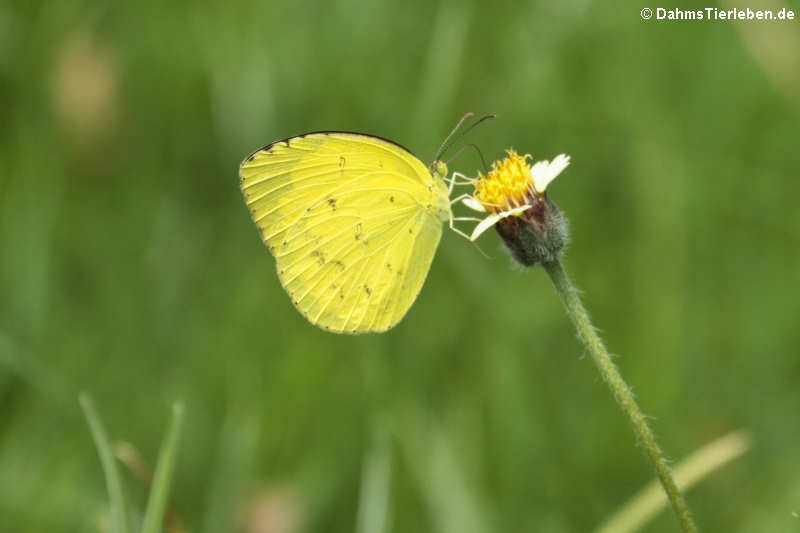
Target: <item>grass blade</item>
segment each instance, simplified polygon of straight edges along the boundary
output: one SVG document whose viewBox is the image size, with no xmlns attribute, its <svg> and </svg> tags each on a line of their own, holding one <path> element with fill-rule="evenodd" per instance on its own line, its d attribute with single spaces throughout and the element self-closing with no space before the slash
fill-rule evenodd
<svg viewBox="0 0 800 533">
<path fill-rule="evenodd" d="M 384 533 L 387 529 L 387 521 L 390 495 L 391 473 L 391 443 L 388 429 L 378 422 L 373 432 L 372 441 L 364 459 L 357 515 L 356 533 Z"/>
<path fill-rule="evenodd" d="M 142 526 L 141 533 L 158 533 L 162 531 L 172 473 L 174 466 L 183 417 L 183 406 L 179 403 L 173 404 L 171 422 L 159 453 L 159 458 L 155 468 L 155 471 Z"/>
<path fill-rule="evenodd" d="M 728 434 L 710 443 L 691 454 L 674 468 L 675 481 L 683 492 L 687 490 L 710 474 L 738 457 L 748 450 L 752 440 L 747 432 L 740 430 Z M 633 498 L 596 530 L 596 533 L 632 533 L 640 530 L 668 503 L 665 495 L 656 482 L 652 482 L 636 494 Z"/>
<path fill-rule="evenodd" d="M 111 533 L 128 533 L 128 524 L 122 485 L 109 442 L 101 421 L 96 411 L 91 397 L 86 392 L 79 394 L 79 401 L 85 415 L 102 464 L 110 501 Z"/>
</svg>

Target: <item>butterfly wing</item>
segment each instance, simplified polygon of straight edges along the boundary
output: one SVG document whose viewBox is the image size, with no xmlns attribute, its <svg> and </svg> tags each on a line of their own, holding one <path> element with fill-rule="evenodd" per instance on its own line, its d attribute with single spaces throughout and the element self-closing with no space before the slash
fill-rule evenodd
<svg viewBox="0 0 800 533">
<path fill-rule="evenodd" d="M 407 150 L 387 140 L 362 134 L 341 132 L 318 132 L 278 141 L 252 154 L 240 166 L 241 186 L 246 202 L 266 244 L 276 259 L 279 278 L 297 308 L 312 323 L 335 332 L 359 333 L 385 331 L 400 321 L 415 300 L 426 277 L 441 235 L 442 221 L 447 220 L 450 210 L 447 191 L 442 180 L 433 176 L 426 166 Z"/>
</svg>

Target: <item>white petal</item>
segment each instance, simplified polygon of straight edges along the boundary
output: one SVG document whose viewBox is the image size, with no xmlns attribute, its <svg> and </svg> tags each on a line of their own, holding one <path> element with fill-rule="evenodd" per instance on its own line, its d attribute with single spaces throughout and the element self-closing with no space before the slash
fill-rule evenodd
<svg viewBox="0 0 800 533">
<path fill-rule="evenodd" d="M 503 218 L 521 213 L 533 206 L 526 204 L 500 213 L 498 214 Z"/>
<path fill-rule="evenodd" d="M 531 170 L 532 177 L 536 191 L 540 193 L 544 193 L 547 187 L 570 163 L 570 157 L 564 154 L 558 154 L 551 162 L 541 161 L 534 164 Z"/>
<path fill-rule="evenodd" d="M 523 212 L 532 206 L 526 204 L 522 206 L 506 211 L 488 216 L 477 225 L 473 231 L 470 240 L 474 241 L 485 231 L 503 218 Z"/>
<path fill-rule="evenodd" d="M 550 171 L 554 179 L 557 176 L 569 165 L 570 161 L 570 157 L 563 153 L 556 156 L 550 164 Z"/>
<path fill-rule="evenodd" d="M 498 214 L 494 214 L 487 217 L 478 224 L 474 229 L 470 237 L 470 241 L 475 241 L 479 236 L 503 217 Z"/>
<path fill-rule="evenodd" d="M 468 197 L 462 200 L 462 204 L 473 210 L 481 212 L 485 212 L 485 208 L 483 206 L 480 201 L 472 197 Z"/>
<path fill-rule="evenodd" d="M 535 162 L 531 169 L 531 174 L 535 181 L 537 176 L 541 176 L 546 175 L 548 171 L 549 165 L 548 161 L 539 161 Z"/>
</svg>

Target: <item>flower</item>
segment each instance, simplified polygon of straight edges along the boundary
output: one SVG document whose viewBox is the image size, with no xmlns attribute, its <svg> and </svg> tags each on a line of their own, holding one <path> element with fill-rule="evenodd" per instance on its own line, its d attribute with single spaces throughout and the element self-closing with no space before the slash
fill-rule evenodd
<svg viewBox="0 0 800 533">
<path fill-rule="evenodd" d="M 546 196 L 547 186 L 569 165 L 570 157 L 561 153 L 551 161 L 538 161 L 531 166 L 528 162 L 530 155 L 519 156 L 514 150 L 507 150 L 508 157 L 494 163 L 487 175 L 479 174 L 473 194 L 462 200 L 463 204 L 474 210 L 488 214 L 474 229 L 470 237 L 473 241 L 489 228 L 494 225 L 515 259 L 528 266 L 553 260 L 566 243 L 567 237 L 566 222 L 556 207 Z"/>
<path fill-rule="evenodd" d="M 532 167 L 526 162 L 530 155 L 520 156 L 512 149 L 507 151 L 508 157 L 492 164 L 492 170 L 485 176 L 480 172 L 475 187 L 475 193 L 461 202 L 473 210 L 491 213 L 477 225 L 470 238 L 474 240 L 490 227 L 502 219 L 511 216 L 521 216 L 544 196 L 548 185 L 569 165 L 570 157 L 561 153 L 551 161 L 538 161 Z"/>
</svg>

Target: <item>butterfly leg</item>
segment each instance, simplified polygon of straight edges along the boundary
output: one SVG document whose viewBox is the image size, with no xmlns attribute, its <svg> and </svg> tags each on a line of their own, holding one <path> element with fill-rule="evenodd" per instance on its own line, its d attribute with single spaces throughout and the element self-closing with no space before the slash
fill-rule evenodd
<svg viewBox="0 0 800 533">
<path fill-rule="evenodd" d="M 456 203 L 463 199 L 470 198 L 473 196 L 470 194 L 465 193 L 451 200 L 450 203 L 451 205 Z"/>
<path fill-rule="evenodd" d="M 454 221 L 468 220 L 471 221 L 478 221 L 482 219 L 471 217 L 453 217 L 451 212 L 449 219 L 449 227 L 452 231 L 466 239 L 472 243 L 472 244 L 486 259 L 493 260 L 493 258 L 484 252 L 473 238 L 460 230 L 454 226 Z"/>
<path fill-rule="evenodd" d="M 462 221 L 481 222 L 483 219 L 475 217 L 453 217 L 451 212 L 449 219 L 449 228 L 456 233 L 461 236 L 472 242 L 474 242 L 473 238 L 460 230 L 456 228 L 454 222 L 458 221 Z"/>
<path fill-rule="evenodd" d="M 449 181 L 448 195 L 452 193 L 455 185 L 467 185 L 474 184 L 476 180 L 458 172 L 453 172 Z M 458 182 L 456 178 L 461 178 L 463 181 Z"/>
<path fill-rule="evenodd" d="M 468 240 L 472 241 L 472 240 L 469 235 L 468 235 L 462 231 L 455 227 L 454 222 L 455 221 L 460 219 L 458 218 L 453 217 L 452 213 L 450 213 L 449 218 L 449 227 L 452 231 Z"/>
<path fill-rule="evenodd" d="M 456 171 L 452 173 L 449 181 L 448 192 L 448 198 L 452 193 L 454 188 L 456 175 L 455 177 Z"/>
<path fill-rule="evenodd" d="M 460 178 L 462 181 L 456 184 L 461 185 L 473 184 L 478 181 L 476 178 L 472 178 L 463 174 L 459 172 L 455 171 L 452 175 L 452 179 Z"/>
</svg>

